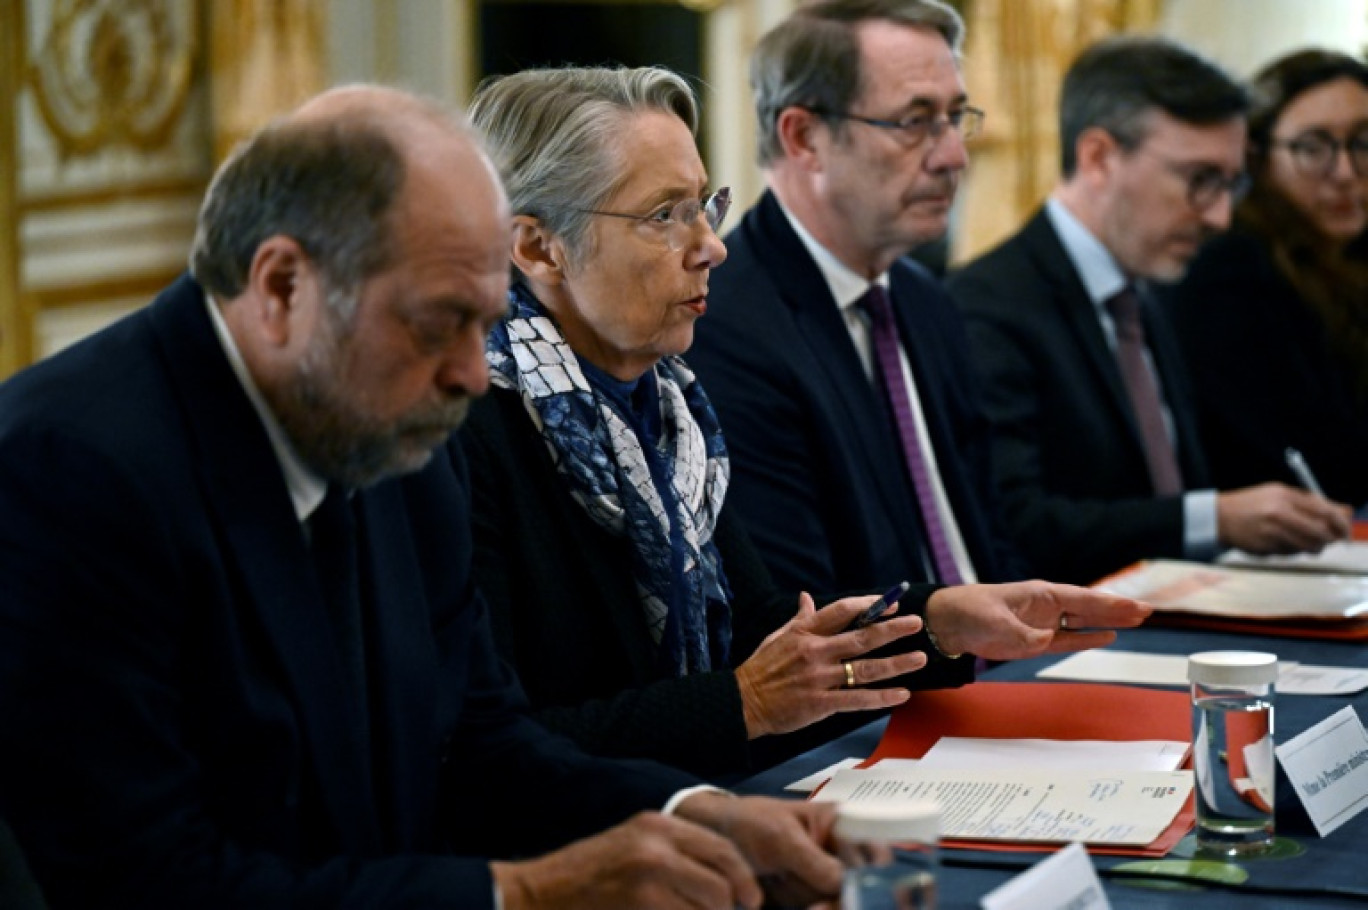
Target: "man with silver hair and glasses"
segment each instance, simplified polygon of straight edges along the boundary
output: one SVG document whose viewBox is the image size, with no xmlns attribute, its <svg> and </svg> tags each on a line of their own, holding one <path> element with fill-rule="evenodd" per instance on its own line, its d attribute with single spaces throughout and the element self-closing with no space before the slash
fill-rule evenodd
<svg viewBox="0 0 1368 910">
<path fill-rule="evenodd" d="M 1061 181 L 1043 208 L 1014 236 L 952 277 L 948 288 L 965 315 L 994 431 L 994 470 L 1008 525 L 1037 573 L 1086 584 L 1142 558 L 1211 558 L 1224 546 L 1260 553 L 1314 551 L 1349 532 L 1350 509 L 1303 490 L 1272 482 L 1222 493 L 1210 488 L 1198 438 L 1191 394 L 1171 329 L 1152 301 L 1147 283 L 1177 281 L 1205 239 L 1229 226 L 1233 204 L 1245 188 L 1246 92 L 1215 65 L 1166 39 L 1129 37 L 1104 41 L 1085 51 L 1066 74 L 1060 102 Z"/>
<path fill-rule="evenodd" d="M 943 235 L 967 156 L 965 144 L 980 128 L 984 114 L 969 104 L 957 59 L 964 27 L 957 12 L 937 0 L 821 0 L 802 6 L 761 40 L 750 63 L 761 160 L 769 190 L 727 238 L 728 260 L 714 275 L 709 314 L 688 357 L 714 400 L 731 448 L 735 473 L 732 499 L 779 583 L 831 591 L 908 579 L 943 584 L 1013 581 L 1025 573 L 1000 529 L 989 472 L 988 423 L 980 412 L 960 318 L 932 275 L 905 254 Z M 926 615 L 933 635 L 938 627 L 934 603 Z"/>
<path fill-rule="evenodd" d="M 218 172 L 201 213 L 191 270 L 147 308 L 0 386 L 0 805 L 53 908 L 326 907 L 760 907 L 760 878 L 791 899 L 830 897 L 839 886 L 839 863 L 821 848 L 831 813 L 815 804 L 729 796 L 663 766 L 594 759 L 525 718 L 523 693 L 492 645 L 487 610 L 473 583 L 465 463 L 440 446 L 488 384 L 484 338 L 506 309 L 509 222 L 505 195 L 479 143 L 460 121 L 396 90 L 361 87 L 328 92 L 253 137 Z"/>
</svg>

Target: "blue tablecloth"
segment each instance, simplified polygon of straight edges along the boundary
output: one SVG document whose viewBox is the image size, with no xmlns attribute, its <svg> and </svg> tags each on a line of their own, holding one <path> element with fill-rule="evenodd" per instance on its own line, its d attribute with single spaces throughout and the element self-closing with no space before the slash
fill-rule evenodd
<svg viewBox="0 0 1368 910">
<path fill-rule="evenodd" d="M 1239 908 L 1245 910 L 1310 907 L 1368 907 L 1368 811 L 1352 820 L 1326 838 L 1319 838 L 1280 769 L 1276 802 L 1278 835 L 1292 838 L 1307 849 L 1303 855 L 1291 858 L 1241 861 L 1253 885 L 1335 886 L 1363 891 L 1365 899 L 1272 896 L 1210 891 L 1163 891 L 1110 881 L 1103 882 L 1112 908 Z M 1144 628 L 1121 633 L 1115 648 L 1152 653 L 1183 654 L 1212 649 L 1270 650 L 1282 659 L 1311 664 L 1361 667 L 1368 663 L 1368 644 L 1310 641 L 1178 629 Z M 738 792 L 780 795 L 787 784 L 848 756 L 866 757 L 876 748 L 885 723 L 881 719 L 738 785 Z M 1350 698 L 1278 695 L 1275 716 L 1275 740 L 1281 744 L 1348 704 L 1354 705 L 1361 718 L 1368 718 L 1368 692 Z M 941 910 L 978 907 L 979 897 L 1011 878 L 1014 872 L 945 867 L 940 872 Z M 988 670 L 982 678 L 997 681 L 1027 680 L 1062 657 L 1053 655 L 1032 660 L 1006 663 Z M 1030 864 L 1045 855 L 1030 853 L 994 853 L 956 850 L 943 853 L 946 859 Z M 1128 861 L 1118 857 L 1093 857 L 1100 870 Z"/>
</svg>

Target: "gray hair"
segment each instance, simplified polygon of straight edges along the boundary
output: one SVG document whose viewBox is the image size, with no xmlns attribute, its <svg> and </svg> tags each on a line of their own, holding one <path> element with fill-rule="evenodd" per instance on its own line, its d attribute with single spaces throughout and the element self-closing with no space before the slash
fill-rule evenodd
<svg viewBox="0 0 1368 910">
<path fill-rule="evenodd" d="M 564 242 L 573 265 L 592 252 L 586 240 L 589 216 L 584 210 L 602 207 L 623 183 L 625 166 L 617 149 L 628 115 L 656 109 L 677 116 L 696 134 L 699 112 L 693 91 L 680 75 L 660 67 L 630 68 L 579 67 L 529 70 L 484 81 L 477 89 L 469 111 L 473 125 L 484 134 L 486 147 L 504 181 L 513 214 L 533 216 Z"/>
<path fill-rule="evenodd" d="M 798 8 L 793 14 L 762 37 L 751 59 L 750 76 L 757 120 L 757 160 L 762 168 L 785 156 L 778 134 L 778 118 L 787 107 L 802 107 L 830 113 L 846 112 L 865 88 L 856 29 L 862 23 L 878 20 L 939 32 L 955 55 L 959 55 L 964 33 L 964 21 L 954 9 L 939 0 L 820 0 Z M 829 116 L 825 120 L 836 135 L 844 135 L 845 121 Z"/>
<path fill-rule="evenodd" d="M 1148 134 L 1153 112 L 1160 111 L 1183 123 L 1200 126 L 1221 124 L 1246 115 L 1251 101 L 1246 90 L 1213 62 L 1174 42 L 1165 38 L 1129 36 L 1102 40 L 1085 50 L 1067 71 L 1061 91 L 1060 116 L 1061 171 L 1065 179 L 1072 176 L 1077 165 L 1076 148 L 1078 137 L 1089 128 L 1099 127 L 1111 135 L 1123 149 L 1135 149 Z"/>
<path fill-rule="evenodd" d="M 391 90 L 351 86 L 320 97 L 334 106 L 329 116 L 306 111 L 278 119 L 235 148 L 213 178 L 201 207 L 190 257 L 190 272 L 208 292 L 230 299 L 245 291 L 252 260 L 260 244 L 273 235 L 292 237 L 320 270 L 329 307 L 346 322 L 353 314 L 361 282 L 390 265 L 396 254 L 394 212 L 406 179 L 406 150 L 413 134 L 405 129 L 421 121 L 476 139 L 460 117 L 431 101 Z"/>
</svg>

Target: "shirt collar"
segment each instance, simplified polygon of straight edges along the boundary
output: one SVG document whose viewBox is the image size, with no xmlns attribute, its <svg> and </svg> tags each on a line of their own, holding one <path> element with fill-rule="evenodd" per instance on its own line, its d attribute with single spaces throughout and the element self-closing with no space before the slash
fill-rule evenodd
<svg viewBox="0 0 1368 910">
<path fill-rule="evenodd" d="M 1044 206 L 1047 215 L 1094 305 L 1099 307 L 1129 284 L 1128 279 L 1108 249 L 1057 198 L 1049 198 Z"/>
<path fill-rule="evenodd" d="M 847 266 L 816 240 L 795 216 L 779 201 L 779 207 L 822 274 L 839 309 L 845 311 L 853 307 L 868 289 L 871 282 Z M 887 289 L 889 281 L 887 271 L 875 278 L 874 282 Z"/>
<path fill-rule="evenodd" d="M 318 507 L 326 494 L 327 483 L 306 465 L 297 453 L 254 382 L 219 308 L 210 295 L 205 293 L 204 301 L 216 334 L 231 367 L 267 432 L 271 445 L 282 470 L 297 518 L 301 522 L 306 521 Z"/>
</svg>

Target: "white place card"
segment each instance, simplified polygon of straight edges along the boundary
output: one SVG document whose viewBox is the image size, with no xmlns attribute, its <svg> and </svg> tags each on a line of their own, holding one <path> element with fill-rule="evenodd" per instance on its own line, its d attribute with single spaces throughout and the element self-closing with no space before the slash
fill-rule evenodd
<svg viewBox="0 0 1368 910">
<path fill-rule="evenodd" d="M 1368 735 L 1352 706 L 1347 706 L 1301 734 L 1276 748 L 1275 752 L 1319 834 L 1324 838 L 1368 806 Z"/>
<path fill-rule="evenodd" d="M 985 895 L 980 901 L 981 910 L 1110 910 L 1110 905 L 1089 855 L 1081 844 L 1074 842 Z"/>
</svg>

